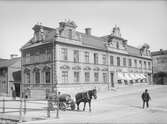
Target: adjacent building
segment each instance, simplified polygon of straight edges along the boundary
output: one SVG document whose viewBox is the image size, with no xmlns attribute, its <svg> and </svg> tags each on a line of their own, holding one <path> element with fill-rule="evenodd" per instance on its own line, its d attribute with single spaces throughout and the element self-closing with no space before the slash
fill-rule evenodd
<svg viewBox="0 0 167 124">
<path fill-rule="evenodd" d="M 146 44 L 139 48 L 128 45 L 128 41 L 122 37 L 120 31 L 119 27 L 115 26 L 112 33 L 108 35 L 100 37 L 94 36 L 91 32 L 91 28 L 86 28 L 85 33 L 77 32 L 77 26 L 74 21 L 67 20 L 59 23 L 59 28 L 52 28 L 44 26 L 38 24 L 33 27 L 34 35 L 21 49 L 22 57 L 22 77 L 24 85 L 23 89 L 27 89 L 27 88 L 31 90 L 31 97 L 36 97 L 38 96 L 43 97 L 50 89 L 55 90 L 57 89 L 61 92 L 72 93 L 74 94 L 81 91 L 91 89 L 96 87 L 99 90 L 106 90 L 111 88 L 145 82 L 150 83 L 152 82 L 152 62 L 150 50 L 148 45 Z"/>
<path fill-rule="evenodd" d="M 15 86 L 13 76 L 13 72 L 20 70 L 21 70 L 21 58 L 19 57 L 15 58 L 13 58 L 8 60 L 0 61 L 0 94 L 2 94 L 6 95 L 11 96 L 11 88 L 12 86 L 14 90 L 15 88 Z"/>
<path fill-rule="evenodd" d="M 157 84 L 167 84 L 167 50 L 164 50 L 160 49 L 159 51 L 155 51 L 151 53 L 153 62 L 153 75 L 154 83 Z"/>
</svg>

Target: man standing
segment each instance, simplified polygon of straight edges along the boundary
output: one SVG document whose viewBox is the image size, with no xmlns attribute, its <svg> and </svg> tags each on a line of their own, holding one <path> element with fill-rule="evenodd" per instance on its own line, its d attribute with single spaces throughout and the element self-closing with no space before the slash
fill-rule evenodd
<svg viewBox="0 0 167 124">
<path fill-rule="evenodd" d="M 143 104 L 143 110 L 145 106 L 145 102 L 148 109 L 149 105 L 149 100 L 151 100 L 151 98 L 149 94 L 147 89 L 146 88 L 144 93 L 143 91 L 141 98 L 142 96 Z"/>
<path fill-rule="evenodd" d="M 14 88 L 12 87 L 11 86 L 12 96 L 13 100 L 16 100 L 16 92 Z"/>
</svg>

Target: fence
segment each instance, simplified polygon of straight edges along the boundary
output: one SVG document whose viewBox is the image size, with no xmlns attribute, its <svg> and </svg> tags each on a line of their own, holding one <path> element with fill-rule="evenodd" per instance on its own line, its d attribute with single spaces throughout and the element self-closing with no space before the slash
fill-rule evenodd
<svg viewBox="0 0 167 124">
<path fill-rule="evenodd" d="M 2 98 L 4 99 L 0 99 L 0 114 L 11 113 L 17 113 L 18 111 L 19 115 L 19 119 L 14 120 L 16 121 L 20 121 L 21 122 L 25 120 L 22 120 L 23 113 L 25 116 L 27 112 L 38 111 L 46 111 L 46 115 L 49 119 L 50 117 L 50 111 L 57 110 L 57 119 L 59 116 L 59 107 L 56 105 L 58 105 L 58 101 L 57 101 L 50 99 L 25 99 L 25 98 L 14 100 L 15 99 L 10 99 Z M 1 117 L 0 120 L 4 120 L 6 119 Z M 53 103 L 55 103 L 54 105 L 53 107 Z M 33 106 L 29 105 L 32 104 Z M 13 119 L 8 119 L 11 120 Z"/>
</svg>

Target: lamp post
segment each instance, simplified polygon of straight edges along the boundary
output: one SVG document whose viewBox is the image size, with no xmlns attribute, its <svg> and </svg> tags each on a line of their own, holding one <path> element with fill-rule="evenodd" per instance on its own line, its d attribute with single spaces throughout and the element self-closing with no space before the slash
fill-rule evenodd
<svg viewBox="0 0 167 124">
<path fill-rule="evenodd" d="M 22 76 L 21 80 L 22 79 L 20 83 L 20 109 L 19 113 L 20 119 L 19 117 L 19 122 L 22 123 L 22 118 L 23 114 L 22 116 L 23 104 L 23 92 L 22 94 L 23 90 L 23 79 L 24 81 L 23 76 L 24 78 L 23 73 L 23 69 L 22 71 L 23 67 L 22 68 L 23 64 L 23 62 L 22 58 L 23 60 L 22 52 L 24 51 L 21 51 L 21 78 Z"/>
<path fill-rule="evenodd" d="M 58 86 L 57 76 L 57 72 L 55 60 L 55 40 L 53 40 L 52 43 L 53 47 L 53 51 L 52 56 L 53 54 L 52 58 L 53 56 L 52 70 L 52 92 L 54 92 L 54 85 L 55 87 L 56 91 L 56 95 L 57 101 L 56 99 L 57 105 L 56 119 L 57 118 L 59 118 L 59 104 L 58 91 L 57 84 Z M 54 78 L 56 82 L 54 84 Z M 55 71 L 55 75 L 54 73 Z"/>
</svg>

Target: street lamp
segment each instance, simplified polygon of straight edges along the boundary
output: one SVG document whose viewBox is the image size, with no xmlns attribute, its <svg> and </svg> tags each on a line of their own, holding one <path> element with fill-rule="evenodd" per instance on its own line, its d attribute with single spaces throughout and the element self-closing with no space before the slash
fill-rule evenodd
<svg viewBox="0 0 167 124">
<path fill-rule="evenodd" d="M 52 43 L 53 47 L 53 51 L 52 56 L 53 54 L 52 59 L 53 59 L 52 66 L 52 94 L 54 91 L 54 78 L 56 81 L 55 85 L 56 93 L 56 97 L 57 101 L 56 99 L 57 105 L 56 119 L 57 118 L 59 118 L 59 103 L 58 92 L 57 83 L 58 85 L 57 77 L 57 73 L 56 71 L 54 76 L 54 70 L 57 71 L 56 69 L 55 56 L 55 40 L 53 40 Z M 57 33 L 56 36 L 57 38 Z M 54 77 L 55 75 L 55 79 Z"/>
</svg>

